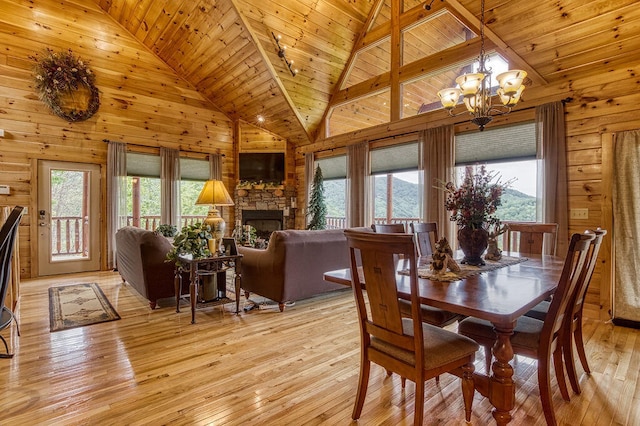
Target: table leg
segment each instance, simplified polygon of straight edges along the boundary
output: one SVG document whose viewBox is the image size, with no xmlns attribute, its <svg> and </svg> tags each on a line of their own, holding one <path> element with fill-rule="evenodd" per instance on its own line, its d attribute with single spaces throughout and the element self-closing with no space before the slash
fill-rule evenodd
<svg viewBox="0 0 640 426">
<path fill-rule="evenodd" d="M 198 276 L 192 272 L 190 278 L 190 298 L 192 318 L 191 323 L 195 325 L 196 296 L 196 288 L 198 284 Z M 196 269 L 193 266 L 192 269 Z"/>
<path fill-rule="evenodd" d="M 174 286 L 176 301 L 176 312 L 178 313 L 180 312 L 179 308 L 181 287 L 181 274 L 179 270 L 177 269 L 175 273 L 174 282 Z"/>
<path fill-rule="evenodd" d="M 515 385 L 512 378 L 513 374 L 513 369 L 510 363 L 514 356 L 513 349 L 510 341 L 515 323 L 508 325 L 503 324 L 499 325 L 494 324 L 494 328 L 497 338 L 493 349 L 493 353 L 495 360 L 492 365 L 492 373 L 489 384 L 489 399 L 494 407 L 492 414 L 498 425 L 506 425 L 512 420 L 511 411 L 515 405 Z"/>
<path fill-rule="evenodd" d="M 241 283 L 242 274 L 241 269 L 241 260 L 237 259 L 235 263 L 235 277 L 234 281 L 235 287 L 236 312 L 236 314 L 239 314 L 240 310 L 239 310 Z"/>
</svg>

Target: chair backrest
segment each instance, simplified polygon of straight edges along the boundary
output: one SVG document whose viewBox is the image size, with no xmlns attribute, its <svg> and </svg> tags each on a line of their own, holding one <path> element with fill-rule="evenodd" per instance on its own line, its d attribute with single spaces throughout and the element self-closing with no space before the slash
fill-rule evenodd
<svg viewBox="0 0 640 426">
<path fill-rule="evenodd" d="M 386 224 L 373 224 L 372 227 L 373 231 L 377 233 L 405 233 L 405 227 L 404 223 L 390 223 Z"/>
<path fill-rule="evenodd" d="M 594 234 L 587 233 L 581 234 L 575 234 L 572 235 L 559 282 L 545 319 L 540 340 L 541 344 L 551 345 L 553 341 L 559 337 L 560 331 L 568 310 L 567 308 L 571 300 L 578 285 L 586 272 L 588 263 L 587 258 L 591 244 L 591 241 L 595 238 Z"/>
<path fill-rule="evenodd" d="M 428 222 L 414 223 L 410 223 L 411 232 L 415 235 L 419 256 L 427 256 L 432 254 L 435 250 L 435 245 L 438 240 L 438 231 L 436 222 Z"/>
<path fill-rule="evenodd" d="M 550 246 L 550 254 L 555 255 L 558 229 L 558 224 L 554 223 L 539 223 L 509 222 L 507 221 L 503 223 L 507 226 L 507 231 L 505 234 L 505 241 L 503 247 L 506 250 L 532 254 L 542 254 L 544 246 L 545 236 Z"/>
<path fill-rule="evenodd" d="M 587 291 L 597 262 L 597 259 L 602 241 L 607 232 L 608 231 L 599 228 L 593 231 L 586 231 L 595 235 L 595 236 L 591 243 L 590 252 L 587 259 L 587 263 L 584 274 L 580 281 L 573 297 L 570 303 L 570 307 L 572 310 L 572 317 L 575 318 L 582 310 Z"/>
<path fill-rule="evenodd" d="M 14 245 L 17 232 L 23 209 L 21 206 L 15 206 L 0 230 L 0 310 L 2 310 L 4 306 L 6 296 L 10 283 L 9 281 L 11 272 L 11 260 L 14 250 Z"/>
<path fill-rule="evenodd" d="M 423 350 L 423 336 L 421 324 L 422 321 L 417 286 L 415 247 L 412 234 L 383 234 L 357 231 L 346 229 L 345 233 L 350 253 L 352 285 L 357 307 L 363 345 L 368 349 L 372 338 L 382 341 L 415 353 L 416 367 L 422 368 Z M 401 278 L 409 280 L 411 290 L 413 329 L 413 336 L 405 333 L 400 307 L 398 300 L 396 260 L 400 256 L 404 256 L 409 270 L 409 275 Z M 363 291 L 363 277 L 366 284 L 366 292 Z M 361 267 L 358 267 L 358 259 L 361 259 Z"/>
</svg>

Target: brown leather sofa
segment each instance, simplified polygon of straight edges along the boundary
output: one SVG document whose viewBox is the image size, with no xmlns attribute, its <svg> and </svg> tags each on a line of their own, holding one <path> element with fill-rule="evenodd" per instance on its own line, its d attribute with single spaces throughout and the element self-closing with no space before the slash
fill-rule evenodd
<svg viewBox="0 0 640 426">
<path fill-rule="evenodd" d="M 323 281 L 324 271 L 346 268 L 350 265 L 348 248 L 344 231 L 340 230 L 280 230 L 272 233 L 266 250 L 256 249 L 248 247 L 238 247 L 239 253 L 243 255 L 242 264 L 242 287 L 248 299 L 250 293 L 255 293 L 279 303 L 280 311 L 284 310 L 285 302 L 300 300 L 322 293 L 339 289 L 346 289 L 343 285 Z"/>
<path fill-rule="evenodd" d="M 166 262 L 166 255 L 172 248 L 171 242 L 163 236 L 150 231 L 135 227 L 127 226 L 116 231 L 117 269 L 123 280 L 130 284 L 136 291 L 149 300 L 150 309 L 155 309 L 158 299 L 171 297 L 175 297 L 174 282 L 174 262 Z M 183 276 L 183 292 L 186 282 L 188 286 L 189 278 Z"/>
</svg>

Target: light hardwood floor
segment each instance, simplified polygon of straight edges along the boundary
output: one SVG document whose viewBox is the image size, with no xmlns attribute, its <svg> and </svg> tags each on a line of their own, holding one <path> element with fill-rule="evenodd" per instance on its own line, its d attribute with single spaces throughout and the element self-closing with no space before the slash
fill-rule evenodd
<svg viewBox="0 0 640 426">
<path fill-rule="evenodd" d="M 101 425 L 194 424 L 235 425 L 352 425 L 350 417 L 358 379 L 359 339 L 354 303 L 349 290 L 295 303 L 281 313 L 272 304 L 235 316 L 231 305 L 198 310 L 196 325 L 190 324 L 190 313 L 187 306 L 177 315 L 170 299 L 152 312 L 143 298 L 110 271 L 21 282 L 20 337 L 14 327 L 3 332 L 16 356 L 11 360 L 0 360 L 0 425 Z M 593 375 L 581 375 L 582 395 L 572 395 L 571 402 L 563 402 L 555 385 L 554 400 L 559 423 L 566 425 L 640 425 L 640 331 L 587 320 L 584 329 Z M 47 287 L 82 282 L 97 282 L 123 319 L 50 334 L 49 329 Z M 403 391 L 398 376 L 387 377 L 382 369 L 374 365 L 360 425 L 412 425 L 414 384 L 409 382 Z M 434 380 L 426 383 L 425 425 L 465 425 L 459 379 L 445 375 L 437 385 Z M 517 404 L 512 425 L 545 425 L 537 392 L 536 362 L 519 356 L 516 361 Z M 488 401 L 476 393 L 472 421 L 475 425 L 493 424 Z M 483 355 L 479 351 L 475 368 L 483 370 Z"/>
</svg>

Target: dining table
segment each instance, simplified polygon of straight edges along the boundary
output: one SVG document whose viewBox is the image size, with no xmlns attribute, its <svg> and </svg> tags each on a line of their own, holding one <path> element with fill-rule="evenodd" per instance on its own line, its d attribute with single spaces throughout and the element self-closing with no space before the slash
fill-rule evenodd
<svg viewBox="0 0 640 426">
<path fill-rule="evenodd" d="M 439 280 L 435 275 L 424 274 L 428 265 L 422 259 L 423 269 L 418 268 L 418 286 L 420 303 L 467 316 L 471 316 L 489 321 L 493 324 L 496 335 L 496 342 L 492 349 L 494 359 L 490 375 L 474 372 L 475 389 L 488 399 L 493 406 L 492 415 L 498 425 L 507 425 L 512 419 L 511 412 L 515 405 L 516 386 L 513 377 L 514 370 L 511 364 L 514 357 L 510 339 L 518 319 L 540 302 L 550 297 L 556 289 L 563 267 L 564 259 L 556 256 L 531 254 L 524 254 L 504 251 L 502 259 L 511 259 L 511 262 L 496 263 L 488 261 L 486 266 L 479 266 L 477 272 L 468 266 L 464 269 L 472 272 L 450 281 Z M 325 272 L 324 277 L 326 281 L 352 286 L 351 268 Z M 399 297 L 410 300 L 409 276 L 402 273 L 402 259 L 398 266 L 397 285 Z M 367 288 L 360 270 L 361 284 Z"/>
</svg>

